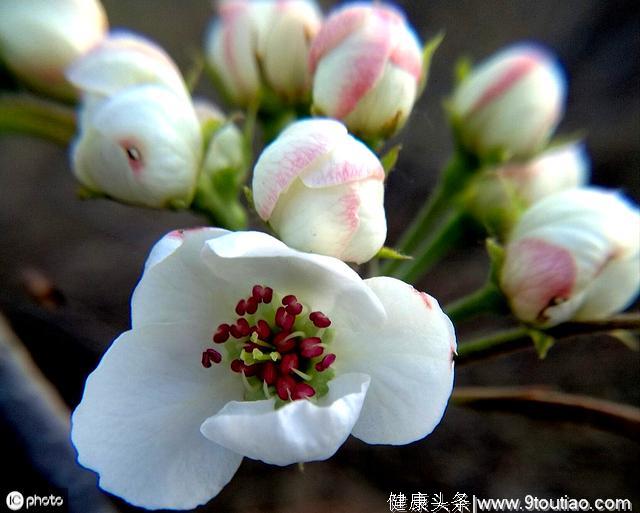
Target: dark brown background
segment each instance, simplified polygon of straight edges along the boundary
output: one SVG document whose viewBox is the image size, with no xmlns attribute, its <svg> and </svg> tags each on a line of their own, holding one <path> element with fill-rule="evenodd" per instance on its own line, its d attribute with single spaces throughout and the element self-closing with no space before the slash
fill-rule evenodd
<svg viewBox="0 0 640 513">
<path fill-rule="evenodd" d="M 31 353 L 71 408 L 79 401 L 84 380 L 112 339 L 129 326 L 129 297 L 150 247 L 165 231 L 203 223 L 193 215 L 132 208 L 105 201 L 80 201 L 75 198 L 76 185 L 68 168 L 67 152 L 50 144 L 18 135 L 0 138 L 0 306 Z M 456 491 L 487 497 L 616 497 L 630 498 L 640 508 L 637 483 L 638 445 L 625 438 L 584 427 L 497 413 L 479 413 L 451 406 L 434 435 L 405 447 L 369 446 L 351 438 L 331 461 L 306 464 L 304 474 L 294 467 L 280 468 L 246 460 L 232 483 L 202 511 L 242 512 L 388 511 L 389 492 L 443 492 L 450 499 Z M 430 190 L 451 146 L 440 104 L 452 87 L 452 68 L 458 55 L 480 58 L 515 40 L 534 39 L 556 50 L 569 74 L 569 101 L 561 132 L 586 131 L 595 184 L 620 188 L 637 201 L 640 196 L 639 112 L 640 22 L 635 2 L 586 0 L 431 0 L 423 2 L 399 2 L 423 40 L 444 29 L 447 36 L 435 59 L 429 85 L 400 138 L 405 146 L 397 168 L 390 178 L 387 197 L 391 244 Z M 459 369 L 456 384 L 472 385 L 549 384 L 559 389 L 639 405 L 639 357 L 611 339 L 583 339 L 555 347 L 545 362 L 527 352 Z M 205 0 L 103 0 L 113 27 L 127 27 L 153 38 L 167 49 L 184 71 L 200 45 L 211 11 Z M 468 250 L 456 253 L 424 280 L 422 287 L 446 303 L 484 281 L 485 264 L 478 240 Z M 0 483 L 13 486 L 46 485 L 48 477 L 27 454 L 25 441 L 9 423 L 0 418 L 0 448 L 6 475 Z M 52 313 L 33 303 L 25 293 L 23 276 L 26 268 L 38 269 L 52 280 L 65 298 L 65 305 Z M 460 327 L 461 338 L 478 335 L 487 325 L 482 322 Z M 211 97 L 212 91 L 203 81 L 198 90 Z M 76 506 L 77 511 L 90 511 L 90 505 Z M 133 510 L 117 500 L 118 508 Z"/>
</svg>

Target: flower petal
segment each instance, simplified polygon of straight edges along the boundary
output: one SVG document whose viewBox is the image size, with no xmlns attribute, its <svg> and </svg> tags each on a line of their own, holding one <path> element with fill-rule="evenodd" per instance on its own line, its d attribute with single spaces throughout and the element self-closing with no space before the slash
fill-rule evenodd
<svg viewBox="0 0 640 513">
<path fill-rule="evenodd" d="M 288 247 L 277 239 L 260 232 L 234 232 L 206 242 L 203 252 L 203 258 L 214 274 L 231 286 L 250 291 L 254 284 L 264 284 L 283 294 L 295 294 L 311 308 L 325 312 L 336 318 L 347 328 L 352 325 L 370 324 L 375 327 L 384 321 L 385 314 L 379 299 L 365 284 L 356 272 L 343 262 L 331 257 L 300 252 Z"/>
<path fill-rule="evenodd" d="M 333 455 L 346 439 L 358 418 L 369 384 L 369 377 L 361 374 L 346 374 L 329 381 L 329 392 L 315 404 L 308 400 L 296 400 L 278 409 L 274 409 L 275 400 L 240 402 L 230 402 L 219 412 L 205 421 L 201 427 L 202 433 L 213 442 L 245 456 L 272 464 L 286 465 L 298 462 L 324 460 Z"/>
<path fill-rule="evenodd" d="M 127 332 L 119 337 L 103 357 L 98 367 L 88 378 L 82 400 L 72 416 L 72 440 L 79 453 L 79 463 L 100 473 L 100 486 L 136 505 L 148 508 L 167 508 L 190 509 L 209 500 L 230 480 L 240 464 L 242 457 L 207 440 L 199 431 L 199 426 L 206 418 L 220 409 L 228 401 L 242 397 L 242 387 L 236 376 L 223 365 L 205 369 L 200 365 L 200 353 L 208 345 L 209 337 L 207 331 L 194 324 L 152 325 Z"/>
<path fill-rule="evenodd" d="M 132 327 L 137 328 L 148 324 L 193 321 L 209 327 L 213 334 L 217 319 L 225 318 L 234 309 L 230 301 L 227 305 L 219 291 L 225 284 L 213 274 L 201 259 L 200 254 L 206 240 L 216 238 L 228 233 L 226 230 L 211 228 L 197 228 L 188 230 L 176 230 L 166 235 L 154 246 L 145 265 L 145 271 L 133 294 L 131 304 Z"/>
<path fill-rule="evenodd" d="M 68 80 L 84 91 L 103 96 L 109 96 L 127 87 L 140 84 L 151 83 L 165 86 L 181 96 L 188 97 L 188 93 L 180 72 L 175 64 L 164 50 L 151 41 L 132 33 L 120 32 L 109 36 L 88 53 L 73 63 L 67 71 Z"/>
<path fill-rule="evenodd" d="M 359 372 L 371 375 L 371 384 L 359 419 L 352 434 L 368 443 L 403 444 L 422 438 L 431 432 L 439 422 L 445 410 L 453 385 L 453 357 L 456 347 L 453 326 L 434 298 L 416 290 L 408 284 L 392 278 L 378 277 L 364 281 L 382 301 L 387 314 L 387 321 L 384 326 L 373 329 L 363 322 L 361 328 L 348 336 L 336 334 L 332 349 L 338 356 L 334 365 L 336 372 Z"/>
<path fill-rule="evenodd" d="M 255 166 L 252 186 L 254 199 L 258 213 L 263 220 L 269 219 L 279 197 L 301 173 L 331 151 L 339 141 L 347 136 L 347 130 L 345 126 L 335 120 L 325 119 L 312 119 L 295 123 L 291 127 L 280 134 L 278 138 L 263 151 Z"/>
</svg>

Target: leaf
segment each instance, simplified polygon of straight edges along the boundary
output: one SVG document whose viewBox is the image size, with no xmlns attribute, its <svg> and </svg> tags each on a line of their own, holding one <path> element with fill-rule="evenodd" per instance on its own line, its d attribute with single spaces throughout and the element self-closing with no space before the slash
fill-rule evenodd
<svg viewBox="0 0 640 513">
<path fill-rule="evenodd" d="M 626 330 L 614 330 L 608 334 L 622 343 L 631 350 L 636 352 L 640 351 L 640 338 L 635 334 L 630 331 Z"/>
<path fill-rule="evenodd" d="M 397 144 L 388 150 L 384 156 L 382 156 L 380 160 L 382 164 L 385 174 L 385 176 L 389 176 L 389 175 L 394 168 L 397 162 L 400 152 L 402 148 L 402 144 Z"/>
<path fill-rule="evenodd" d="M 377 253 L 374 258 L 382 259 L 399 260 L 411 260 L 414 258 L 411 256 L 402 254 L 394 249 L 389 247 L 384 246 Z"/>
<path fill-rule="evenodd" d="M 555 338 L 543 332 L 543 331 L 531 329 L 528 333 L 532 340 L 535 348 L 537 352 L 540 359 L 545 359 L 549 349 L 553 346 L 555 342 Z"/>
<path fill-rule="evenodd" d="M 433 56 L 445 37 L 444 31 L 441 31 L 436 35 L 425 43 L 422 54 L 423 64 L 423 70 L 419 81 L 417 98 L 421 95 L 425 88 L 429 77 L 429 73 Z"/>
</svg>

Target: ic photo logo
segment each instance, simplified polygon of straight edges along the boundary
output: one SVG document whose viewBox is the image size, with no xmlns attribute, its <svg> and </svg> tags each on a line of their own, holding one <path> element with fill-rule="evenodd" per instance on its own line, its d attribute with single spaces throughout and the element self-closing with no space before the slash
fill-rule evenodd
<svg viewBox="0 0 640 513">
<path fill-rule="evenodd" d="M 26 511 L 30 510 L 35 512 L 48 511 L 60 511 L 59 508 L 65 505 L 64 497 L 53 494 L 42 496 L 36 494 L 28 495 L 26 498 L 20 491 L 10 491 L 6 497 L 6 506 L 12 511 L 19 511 L 23 509 Z"/>
</svg>

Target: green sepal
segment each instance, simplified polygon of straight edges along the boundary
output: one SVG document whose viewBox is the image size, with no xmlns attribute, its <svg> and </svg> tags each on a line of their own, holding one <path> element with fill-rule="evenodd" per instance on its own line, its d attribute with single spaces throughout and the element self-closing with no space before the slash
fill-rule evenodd
<svg viewBox="0 0 640 513">
<path fill-rule="evenodd" d="M 555 338 L 542 331 L 534 329 L 529 329 L 528 334 L 532 340 L 535 349 L 540 359 L 545 359 L 549 350 L 555 343 Z"/>
<path fill-rule="evenodd" d="M 470 74 L 472 70 L 472 60 L 468 56 L 464 56 L 459 58 L 456 62 L 454 66 L 454 81 L 456 86 L 463 82 Z"/>
<path fill-rule="evenodd" d="M 184 80 L 188 90 L 191 94 L 195 89 L 202 76 L 205 66 L 205 59 L 203 53 L 200 51 L 192 51 L 190 67 L 184 75 L 185 79 Z"/>
<path fill-rule="evenodd" d="M 397 162 L 400 152 L 402 148 L 402 144 L 395 145 L 386 152 L 385 155 L 380 158 L 380 161 L 383 167 L 386 176 L 388 176 L 394 168 Z"/>
<path fill-rule="evenodd" d="M 255 211 L 255 205 L 253 197 L 253 193 L 251 188 L 245 185 L 243 188 L 243 191 L 247 205 L 251 210 Z"/>
<path fill-rule="evenodd" d="M 90 189 L 82 185 L 79 185 L 76 190 L 76 195 L 78 199 L 83 200 L 92 199 L 96 199 L 109 198 L 106 194 L 96 191 Z"/>
<path fill-rule="evenodd" d="M 417 93 L 416 97 L 420 97 L 425 88 L 428 81 L 433 56 L 445 37 L 445 32 L 441 31 L 425 43 L 422 52 L 422 58 L 423 64 L 422 71 L 418 85 Z"/>
<path fill-rule="evenodd" d="M 628 330 L 624 330 L 620 329 L 609 332 L 608 334 L 623 344 L 629 349 L 635 352 L 640 351 L 640 339 L 638 335 Z"/>
<path fill-rule="evenodd" d="M 403 254 L 392 248 L 385 246 L 378 251 L 374 257 L 379 259 L 398 260 L 404 261 L 413 259 L 413 257 L 408 255 Z"/>
<path fill-rule="evenodd" d="M 491 263 L 490 267 L 489 280 L 497 286 L 499 286 L 500 276 L 500 272 L 503 266 L 505 257 L 505 248 L 497 242 L 494 238 L 487 238 L 485 242 L 485 246 Z"/>
</svg>

